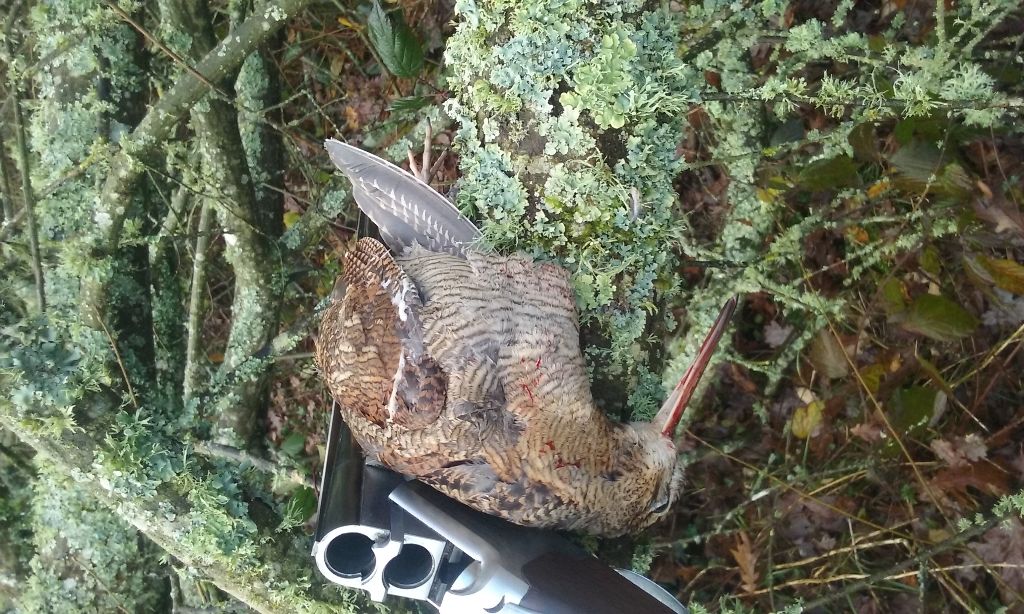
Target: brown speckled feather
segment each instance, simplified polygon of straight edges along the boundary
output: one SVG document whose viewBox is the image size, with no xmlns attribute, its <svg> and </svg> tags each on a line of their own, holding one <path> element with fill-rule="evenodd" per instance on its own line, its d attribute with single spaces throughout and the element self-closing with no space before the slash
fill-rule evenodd
<svg viewBox="0 0 1024 614">
<path fill-rule="evenodd" d="M 400 472 L 411 475 L 476 508 L 524 525 L 578 530 L 613 536 L 645 527 L 664 514 L 679 492 L 681 477 L 672 440 L 650 423 L 620 424 L 611 422 L 594 404 L 579 343 L 578 316 L 567 271 L 553 264 L 535 262 L 521 253 L 505 256 L 477 250 L 456 209 L 422 184 L 401 176 L 391 181 L 387 173 L 401 172 L 386 163 L 373 166 L 374 157 L 336 142 L 328 145 L 333 159 L 358 160 L 357 167 L 339 165 L 365 193 L 356 199 L 376 223 L 394 223 L 381 234 L 395 242 L 387 247 L 372 239 L 362 239 L 345 259 L 345 296 L 327 309 L 318 335 L 316 360 L 363 452 Z M 360 172 L 372 166 L 372 191 Z M 416 231 L 430 234 L 418 240 Z"/>
</svg>

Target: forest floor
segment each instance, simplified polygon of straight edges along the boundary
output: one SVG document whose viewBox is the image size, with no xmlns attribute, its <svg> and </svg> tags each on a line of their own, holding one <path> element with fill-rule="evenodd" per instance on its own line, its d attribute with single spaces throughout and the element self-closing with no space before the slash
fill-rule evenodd
<svg viewBox="0 0 1024 614">
<path fill-rule="evenodd" d="M 842 298 L 851 307 L 844 320 L 820 331 L 778 387 L 766 392 L 764 379 L 737 363 L 722 364 L 679 446 L 694 459 L 688 470 L 686 492 L 669 519 L 644 538 L 654 556 L 648 573 L 687 601 L 717 608 L 778 609 L 795 600 L 829 600 L 820 611 L 897 612 L 1024 610 L 1024 525 L 1018 520 L 983 525 L 963 534 L 957 520 L 981 514 L 986 522 L 997 499 L 1024 488 L 1024 268 L 1020 264 L 1024 255 L 1024 145 L 1017 131 L 979 133 L 950 127 L 943 117 L 882 123 L 858 135 L 857 157 L 804 174 L 805 183 L 779 187 L 766 164 L 761 190 L 785 202 L 784 213 L 794 218 L 833 202 L 832 186 L 841 184 L 862 194 L 862 202 L 837 213 L 838 225 L 812 233 L 804 245 L 805 283 L 824 296 Z M 312 158 L 323 155 L 317 134 L 340 134 L 353 141 L 386 144 L 401 132 L 396 100 L 408 100 L 414 86 L 365 69 L 374 63 L 358 14 L 329 21 L 303 23 L 289 30 L 290 40 L 313 41 L 281 68 L 295 89 L 313 93 L 287 110 L 297 148 Z M 314 472 L 319 468 L 328 396 L 312 370 L 310 343 L 279 365 L 266 424 L 276 453 Z M 897 211 L 907 202 L 951 206 L 966 230 L 883 256 L 877 267 L 853 277 L 846 253 L 876 231 L 860 223 L 870 216 Z M 678 178 L 680 212 L 699 235 L 714 236 L 727 209 L 730 178 L 709 154 L 708 143 L 717 137 L 696 106 L 688 114 L 690 130 L 680 136 L 680 153 L 690 162 L 708 162 Z M 769 293 L 744 295 L 731 342 L 747 361 L 771 361 L 801 325 L 787 320 Z M 331 291 L 340 255 L 354 239 L 355 219 L 336 220 L 326 240 L 308 250 L 308 266 L 319 271 L 291 289 L 296 319 L 303 313 L 298 303 Z M 407 21 L 423 36 L 428 57 L 438 58 L 452 18 L 439 3 L 403 3 Z M 811 107 L 798 109 L 787 130 L 827 129 L 833 120 Z M 457 178 L 457 158 L 450 153 L 434 182 L 442 190 Z M 707 267 L 680 260 L 686 277 L 698 293 Z M 211 338 L 224 335 L 231 314 L 223 312 L 205 323 Z M 305 195 L 307 178 L 297 173 L 287 179 L 290 194 Z M 287 210 L 299 214 L 309 203 L 289 196 Z M 221 287 L 211 278 L 212 294 L 231 292 L 226 271 Z M 434 142 L 440 151 L 452 137 L 439 128 Z M 793 20 L 806 19 L 813 9 L 796 9 Z M 754 48 L 751 63 L 768 61 Z M 896 242 L 900 226 L 884 228 Z M 440 91 L 429 102 L 444 100 Z"/>
</svg>

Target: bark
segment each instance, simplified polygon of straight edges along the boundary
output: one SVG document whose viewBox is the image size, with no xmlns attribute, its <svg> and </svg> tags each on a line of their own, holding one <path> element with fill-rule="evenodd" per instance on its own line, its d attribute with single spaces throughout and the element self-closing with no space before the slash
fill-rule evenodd
<svg viewBox="0 0 1024 614">
<path fill-rule="evenodd" d="M 197 135 L 207 183 L 216 195 L 210 200 L 225 234 L 226 256 L 234 271 L 234 289 L 231 330 L 220 373 L 229 373 L 258 353 L 270 342 L 278 327 L 280 300 L 280 258 L 277 252 L 277 239 L 281 233 L 282 201 L 271 182 L 257 190 L 253 178 L 264 174 L 268 182 L 280 181 L 280 147 L 275 144 L 276 138 L 257 127 L 254 141 L 263 147 L 252 155 L 255 171 L 249 167 L 239 127 L 239 116 L 232 101 L 212 96 L 192 111 L 192 122 Z M 269 364 L 257 364 L 256 368 L 219 389 L 216 394 L 216 438 L 222 443 L 250 447 L 259 433 L 269 380 Z M 193 41 L 189 49 L 180 50 L 186 59 L 197 59 L 215 46 L 212 20 L 204 3 L 168 1 L 161 4 L 165 23 L 180 33 L 188 33 Z M 230 73 L 214 85 L 221 91 L 232 92 L 237 73 Z M 264 102 L 259 96 L 241 103 L 258 104 Z M 277 165 L 272 175 L 266 171 L 268 165 Z"/>
<path fill-rule="evenodd" d="M 112 161 L 97 208 L 109 221 L 102 240 L 94 247 L 97 256 L 107 253 L 117 248 L 132 197 L 145 168 L 145 162 L 151 159 L 197 102 L 209 93 L 209 84 L 222 81 L 236 72 L 244 59 L 282 27 L 291 18 L 310 4 L 313 0 L 280 0 L 265 5 L 264 10 L 253 14 L 198 62 L 193 70 L 185 73 L 153 106 L 142 120 L 122 142 L 121 148 Z M 96 308 L 106 305 L 106 288 L 102 285 L 87 288 L 83 293 L 83 302 Z"/>
</svg>

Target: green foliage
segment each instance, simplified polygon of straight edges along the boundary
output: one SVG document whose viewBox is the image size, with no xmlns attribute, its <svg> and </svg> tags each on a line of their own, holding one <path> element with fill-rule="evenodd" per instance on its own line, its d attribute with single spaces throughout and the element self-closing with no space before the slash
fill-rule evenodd
<svg viewBox="0 0 1024 614">
<path fill-rule="evenodd" d="M 367 35 L 385 67 L 395 76 L 409 78 L 416 77 L 422 69 L 424 60 L 422 47 L 411 30 L 405 22 L 400 12 L 386 14 L 380 4 L 375 0 L 371 9 L 367 24 Z"/>
<path fill-rule="evenodd" d="M 856 368 L 872 393 L 889 374 L 889 364 L 848 364 L 844 338 L 857 314 L 857 345 L 884 327 L 913 340 L 919 379 L 886 384 L 876 397 L 897 435 L 928 443 L 947 403 L 958 403 L 952 365 L 922 357 L 978 333 L 991 318 L 972 315 L 997 291 L 1020 294 L 1022 274 L 1011 249 L 994 255 L 969 204 L 978 196 L 979 180 L 955 146 L 978 134 L 1013 135 L 1021 107 L 1019 59 L 984 42 L 1020 3 L 1012 1 L 937 3 L 922 25 L 908 23 L 902 11 L 869 32 L 854 19 L 860 3 L 840 2 L 834 14 L 794 20 L 791 3 L 712 0 L 699 3 L 575 0 L 456 0 L 457 31 L 447 43 L 445 79 L 431 73 L 423 55 L 444 41 L 420 44 L 400 14 L 373 3 L 365 31 L 304 40 L 307 26 L 293 32 L 277 68 L 302 74 L 297 96 L 281 106 L 281 124 L 256 102 L 271 85 L 253 55 L 237 78 L 241 144 L 258 195 L 275 174 L 259 166 L 265 127 L 286 133 L 306 166 L 324 126 L 341 126 L 333 97 L 355 116 L 348 134 L 399 159 L 421 143 L 428 118 L 438 134 L 453 120 L 461 167 L 458 203 L 481 219 L 491 244 L 557 260 L 571 270 L 584 325 L 608 338 L 586 349 L 591 364 L 625 388 L 633 418 L 650 417 L 671 381 L 686 367 L 723 301 L 738 293 L 757 293 L 789 331 L 769 353 L 736 347 L 724 351 L 767 400 L 802 354 L 818 372 L 807 386 L 828 392 Z M 44 318 L 33 318 L 29 259 L 18 240 L 0 242 L 6 262 L 0 286 L 0 413 L 26 438 L 101 442 L 69 479 L 46 468 L 32 490 L 4 488 L 2 538 L 31 539 L 34 553 L 23 606 L 36 610 L 152 610 L 166 572 L 131 529 L 89 497 L 99 492 L 117 501 L 118 513 L 183 548 L 194 558 L 178 571 L 187 576 L 215 568 L 271 596 L 272 606 L 292 612 L 328 606 L 365 611 L 367 603 L 347 592 L 322 596 L 309 563 L 306 526 L 315 498 L 308 487 L 281 488 L 254 471 L 194 455 L 192 440 L 210 438 L 217 417 L 240 404 L 239 386 L 257 383 L 305 333 L 283 334 L 267 346 L 260 305 L 287 290 L 293 312 L 305 314 L 313 294 L 326 295 L 339 269 L 334 256 L 289 263 L 281 254 L 302 251 L 330 219 L 350 209 L 349 194 L 316 169 L 286 189 L 299 204 L 304 184 L 311 203 L 265 259 L 277 268 L 272 280 L 240 275 L 234 292 L 226 264 L 246 264 L 238 231 L 213 230 L 210 287 L 237 300 L 231 318 L 255 324 L 231 330 L 236 346 L 271 347 L 234 356 L 188 408 L 174 402 L 175 384 L 159 389 L 151 363 L 178 359 L 167 336 L 182 327 L 181 293 L 162 292 L 161 280 L 187 288 L 194 241 L 190 206 L 171 211 L 178 187 L 190 200 L 223 199 L 223 177 L 195 170 L 196 159 L 220 155 L 189 138 L 186 125 L 153 156 L 139 156 L 150 143 L 126 137 L 144 108 L 180 80 L 184 69 L 101 3 L 70 0 L 30 3 L 33 56 L 4 58 L 9 85 L 28 77 L 29 143 L 50 309 Z M 724 479 L 739 495 L 722 519 L 696 518 L 690 538 L 695 542 L 757 519 L 750 506 L 773 490 L 768 476 L 811 492 L 814 470 L 787 464 L 789 448 L 761 457 L 749 492 Z M 147 178 L 106 208 L 97 206 L 117 148 L 132 154 L 127 165 Z M 187 54 L 198 33 L 156 24 L 148 5 L 119 1 L 169 48 Z M 685 193 L 710 167 L 721 175 L 711 223 Z M 327 66 L 318 44 L 346 46 L 364 33 L 387 72 L 416 82 L 382 78 L 361 43 L 333 51 L 345 61 Z M 307 448 L 305 435 L 274 423 L 273 450 L 299 458 Z M 938 522 L 911 483 L 900 483 L 893 497 L 927 524 Z M 843 245 L 836 262 L 815 263 L 807 252 L 822 232 Z M 854 394 L 839 407 L 821 402 L 821 422 L 867 414 Z M 359 72 L 373 88 L 386 81 L 391 103 L 337 85 Z M 960 263 L 942 250 L 952 243 L 978 290 L 965 292 L 947 282 Z M 1020 198 L 1019 177 L 985 178 L 995 197 Z M 108 318 L 87 306 L 153 316 L 153 326 Z M 848 518 L 865 562 L 876 567 L 855 522 L 872 517 L 868 505 Z M 101 246 L 105 231 L 127 210 L 120 245 Z M 633 550 L 633 568 L 647 569 L 657 552 L 646 542 Z M 908 256 L 918 261 L 914 288 L 892 270 Z M 793 422 L 783 408 L 762 412 L 765 430 Z M 1022 513 L 1024 493 L 1002 498 L 995 514 Z M 904 453 L 891 438 L 873 449 L 882 464 Z M 730 460 L 746 453 L 739 435 L 718 444 Z M 706 422 L 731 434 L 744 428 L 725 407 L 726 418 Z M 837 261 L 846 271 L 832 288 L 818 283 Z M 221 202 L 221 227 L 238 221 L 240 212 Z M 664 372 L 648 351 L 661 345 L 671 359 Z M 31 503 L 33 526 L 7 524 Z M 960 517 L 967 529 L 989 521 L 967 510 Z M 876 466 L 854 458 L 854 470 L 875 476 Z M 722 611 L 746 611 L 738 599 L 720 601 Z M 715 263 L 698 277 L 687 260 Z M 148 357 L 141 341 L 154 341 L 165 349 Z M 1008 209 L 999 223 L 1012 228 L 1019 212 Z M 740 338 L 764 322 L 739 321 Z M 266 17 L 284 19 L 283 9 L 270 2 Z M 441 110 L 437 101 L 446 82 L 452 94 Z M 203 352 L 223 347 L 217 331 Z M 222 326 L 215 313 L 200 332 Z M 781 582 L 792 566 L 773 570 Z M 343 19 L 330 14 L 331 33 Z"/>
<path fill-rule="evenodd" d="M 78 488 L 73 479 L 52 467 L 41 466 L 35 485 L 32 515 L 36 553 L 31 562 L 31 574 L 18 599 L 18 610 L 26 612 L 66 613 L 125 611 L 154 611 L 168 607 L 167 572 L 160 564 L 161 555 L 153 546 L 144 541 L 105 506 Z"/>
<path fill-rule="evenodd" d="M 608 333 L 610 372 L 624 375 L 633 408 L 646 410 L 658 401 L 660 391 L 638 386 L 646 359 L 638 345 L 657 303 L 678 290 L 671 251 L 665 248 L 676 229 L 672 213 L 674 198 L 670 179 L 680 168 L 674 152 L 681 122 L 672 114 L 681 108 L 680 76 L 688 71 L 675 57 L 676 31 L 669 15 L 661 10 L 642 10 L 638 4 L 572 1 L 485 4 L 460 0 L 455 9 L 462 19 L 446 50 L 450 87 L 456 96 L 445 103 L 446 112 L 458 123 L 457 144 L 462 155 L 458 202 L 483 220 L 486 239 L 501 248 L 522 250 L 541 258 L 556 258 L 571 270 L 582 318 Z M 615 156 L 603 155 L 599 129 L 607 129 L 605 149 L 616 150 Z"/>
<path fill-rule="evenodd" d="M 0 331 L 0 382 L 7 394 L 5 404 L 10 404 L 13 414 L 44 434 L 55 435 L 76 426 L 74 406 L 86 395 L 112 383 L 103 366 L 104 352 L 90 351 L 87 347 L 70 345 L 60 337 L 55 329 L 38 320 L 33 320 L 12 325 Z"/>
</svg>

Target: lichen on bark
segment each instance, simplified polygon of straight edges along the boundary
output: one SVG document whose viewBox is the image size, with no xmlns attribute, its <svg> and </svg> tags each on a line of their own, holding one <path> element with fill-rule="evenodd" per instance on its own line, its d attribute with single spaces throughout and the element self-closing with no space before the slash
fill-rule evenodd
<svg viewBox="0 0 1024 614">
<path fill-rule="evenodd" d="M 461 0 L 455 4 L 460 22 L 445 51 L 453 96 L 444 107 L 458 125 L 456 144 L 462 159 L 457 204 L 481 220 L 485 237 L 498 248 L 523 250 L 538 258 L 555 258 L 572 272 L 597 398 L 610 410 L 639 417 L 651 414 L 660 400 L 661 336 L 674 325 L 662 308 L 680 289 L 672 243 L 686 221 L 675 215 L 672 180 L 681 167 L 676 153 L 690 72 L 676 57 L 678 24 L 658 3 L 543 0 L 524 2 L 477 2 Z"/>
</svg>

